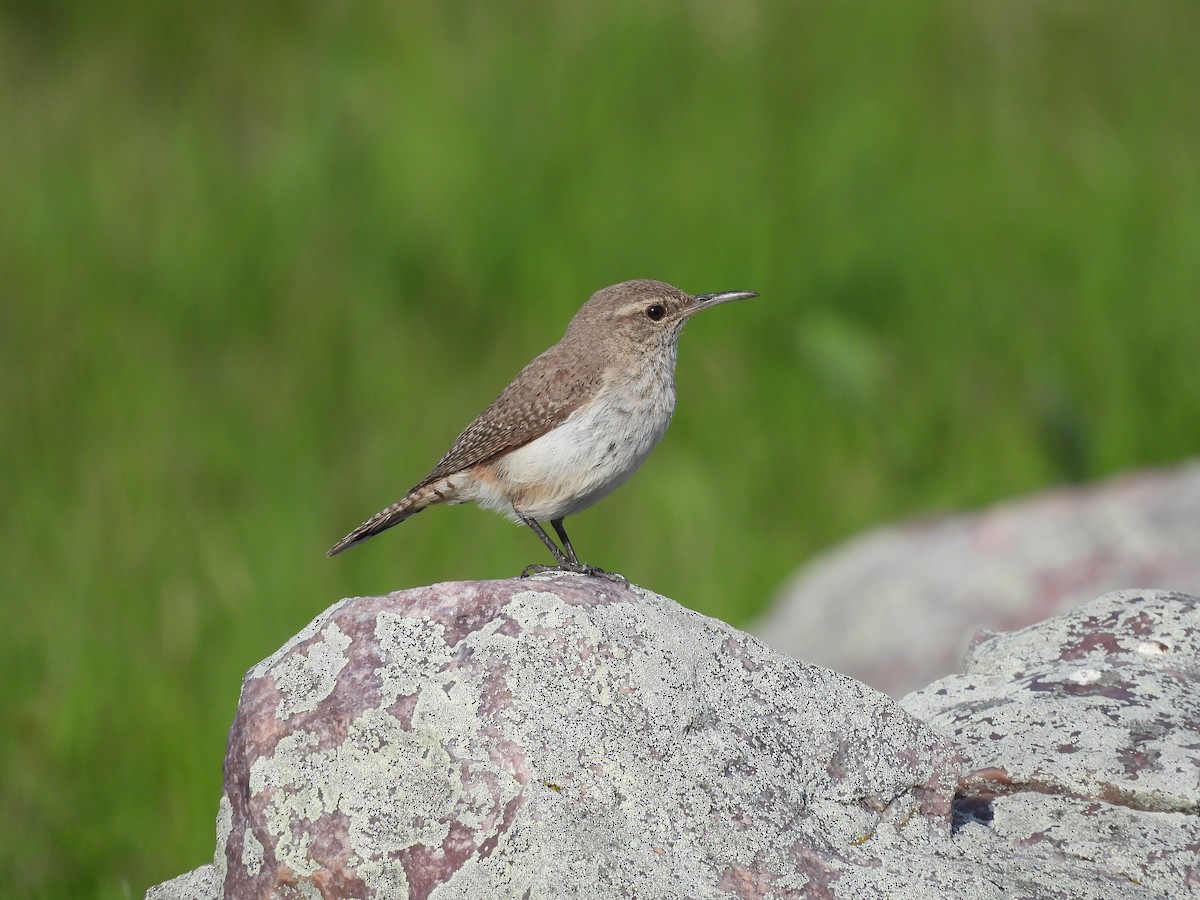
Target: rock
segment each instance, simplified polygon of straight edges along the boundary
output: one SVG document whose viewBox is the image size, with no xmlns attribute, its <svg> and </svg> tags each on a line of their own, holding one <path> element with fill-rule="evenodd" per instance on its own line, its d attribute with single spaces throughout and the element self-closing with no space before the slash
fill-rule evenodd
<svg viewBox="0 0 1200 900">
<path fill-rule="evenodd" d="M 145 895 L 146 900 L 214 900 L 221 897 L 221 879 L 216 865 L 208 864 L 149 889 Z"/>
<path fill-rule="evenodd" d="M 980 629 L 1012 631 L 1064 612 L 1107 591 L 1148 585 L 1200 594 L 1200 461 L 1174 468 L 1126 475 L 1090 487 L 1059 489 L 978 512 L 884 528 L 855 539 L 810 563 L 782 592 L 772 611 L 752 629 L 767 643 L 791 655 L 843 671 L 897 697 L 957 670 L 973 634 Z"/>
<path fill-rule="evenodd" d="M 214 864 L 151 890 L 151 898 L 386 897 L 449 900 L 607 898 L 1032 898 L 1175 899 L 1200 888 L 1197 818 L 1197 621 L 1200 599 L 1168 594 L 1112 595 L 1065 619 L 980 643 L 968 671 L 897 703 L 861 683 L 770 650 L 751 637 L 638 588 L 588 578 L 562 576 L 515 581 L 447 584 L 338 603 L 246 676 L 227 751 Z"/>
<path fill-rule="evenodd" d="M 747 897 L 772 885 L 777 896 L 798 896 L 807 886 L 824 891 L 847 865 L 869 865 L 873 854 L 858 846 L 883 825 L 948 834 L 956 765 L 946 745 L 888 698 L 844 676 L 775 654 L 750 637 L 651 593 L 605 581 L 570 576 L 538 580 L 448 584 L 338 603 L 247 676 L 228 744 L 217 863 L 226 896 L 451 897 Z"/>
<path fill-rule="evenodd" d="M 967 771 L 958 787 L 961 795 L 991 804 L 992 831 L 1025 848 L 1042 845 L 1144 887 L 1157 887 L 1169 897 L 1200 889 L 1200 599 L 1170 592 L 1113 592 L 1069 614 L 1017 632 L 985 636 L 971 650 L 965 674 L 950 676 L 903 699 L 904 708 L 953 737 L 961 745 Z"/>
</svg>

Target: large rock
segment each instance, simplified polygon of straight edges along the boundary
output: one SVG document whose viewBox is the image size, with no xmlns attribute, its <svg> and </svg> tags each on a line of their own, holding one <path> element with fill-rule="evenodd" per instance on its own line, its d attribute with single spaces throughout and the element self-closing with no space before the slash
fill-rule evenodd
<svg viewBox="0 0 1200 900">
<path fill-rule="evenodd" d="M 1168 469 L 1128 474 L 1088 487 L 1058 489 L 972 513 L 886 527 L 856 538 L 809 563 L 781 593 L 769 614 L 751 630 L 772 646 L 794 656 L 842 671 L 898 697 L 956 670 L 974 634 L 981 629 L 1009 631 L 1052 617 L 1111 590 L 1151 585 L 1200 595 L 1200 461 Z"/>
<path fill-rule="evenodd" d="M 992 639 L 976 652 L 1005 663 L 963 677 L 1005 694 L 973 706 L 968 682 L 943 683 L 905 701 L 943 734 L 861 683 L 769 650 L 754 639 L 648 592 L 595 579 L 566 576 L 522 581 L 449 584 L 338 603 L 247 676 L 229 742 L 214 864 L 151 890 L 155 899 L 220 897 L 604 898 L 1174 898 L 1196 888 L 1196 710 L 1181 693 L 1197 670 L 1197 599 L 1173 595 L 1105 598 L 1093 619 Z M 1081 703 L 1072 719 L 1071 690 L 1043 690 L 1064 658 L 1075 661 L 1063 684 L 1104 684 L 1124 710 Z M 1008 708 L 1005 730 L 991 725 L 996 708 Z M 1017 737 L 1022 720 L 1039 739 L 1022 743 Z M 1047 698 L 1061 694 L 1061 710 L 1048 718 Z M 1055 775 L 1058 756 L 1074 757 Z"/>
</svg>

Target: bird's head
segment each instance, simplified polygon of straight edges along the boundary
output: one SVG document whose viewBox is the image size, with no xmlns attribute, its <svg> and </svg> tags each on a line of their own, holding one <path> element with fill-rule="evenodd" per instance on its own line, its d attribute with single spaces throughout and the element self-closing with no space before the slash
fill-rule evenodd
<svg viewBox="0 0 1200 900">
<path fill-rule="evenodd" d="M 669 284 L 659 281 L 643 279 L 623 282 L 598 291 L 579 310 L 568 327 L 567 336 L 597 340 L 615 336 L 629 344 L 657 346 L 674 344 L 687 319 L 699 311 L 728 302 L 755 297 L 758 293 L 751 291 L 729 291 L 692 296 Z"/>
</svg>

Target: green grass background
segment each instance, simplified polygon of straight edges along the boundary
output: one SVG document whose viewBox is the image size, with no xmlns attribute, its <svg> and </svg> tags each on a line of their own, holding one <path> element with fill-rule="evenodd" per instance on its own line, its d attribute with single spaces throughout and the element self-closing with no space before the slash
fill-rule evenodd
<svg viewBox="0 0 1200 900">
<path fill-rule="evenodd" d="M 475 508 L 434 509 L 339 559 L 323 557 L 330 543 L 425 474 L 457 433 L 527 360 L 555 340 L 592 290 L 631 277 L 664 278 L 690 291 L 758 289 L 762 298 L 698 317 L 680 345 L 678 414 L 666 440 L 627 489 L 570 522 L 583 556 L 704 612 L 744 622 L 804 558 L 876 522 L 980 504 L 1053 484 L 1186 458 L 1200 443 L 1200 5 L 1186 2 L 758 3 L 697 2 L 356 4 L 275 2 L 188 4 L 32 0 L 0 5 L 0 679 L 0 881 L 8 897 L 129 897 L 210 857 L 224 743 L 241 674 L 337 598 L 448 580 L 510 576 L 548 555 L 531 534 Z"/>
</svg>

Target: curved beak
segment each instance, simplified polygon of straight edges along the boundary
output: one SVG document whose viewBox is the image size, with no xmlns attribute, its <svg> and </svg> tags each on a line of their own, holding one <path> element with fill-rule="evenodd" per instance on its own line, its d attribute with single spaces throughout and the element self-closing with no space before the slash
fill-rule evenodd
<svg viewBox="0 0 1200 900">
<path fill-rule="evenodd" d="M 729 302 L 757 297 L 759 293 L 752 291 L 726 291 L 699 295 L 694 298 L 695 302 L 688 310 L 689 315 L 699 310 Z"/>
</svg>

